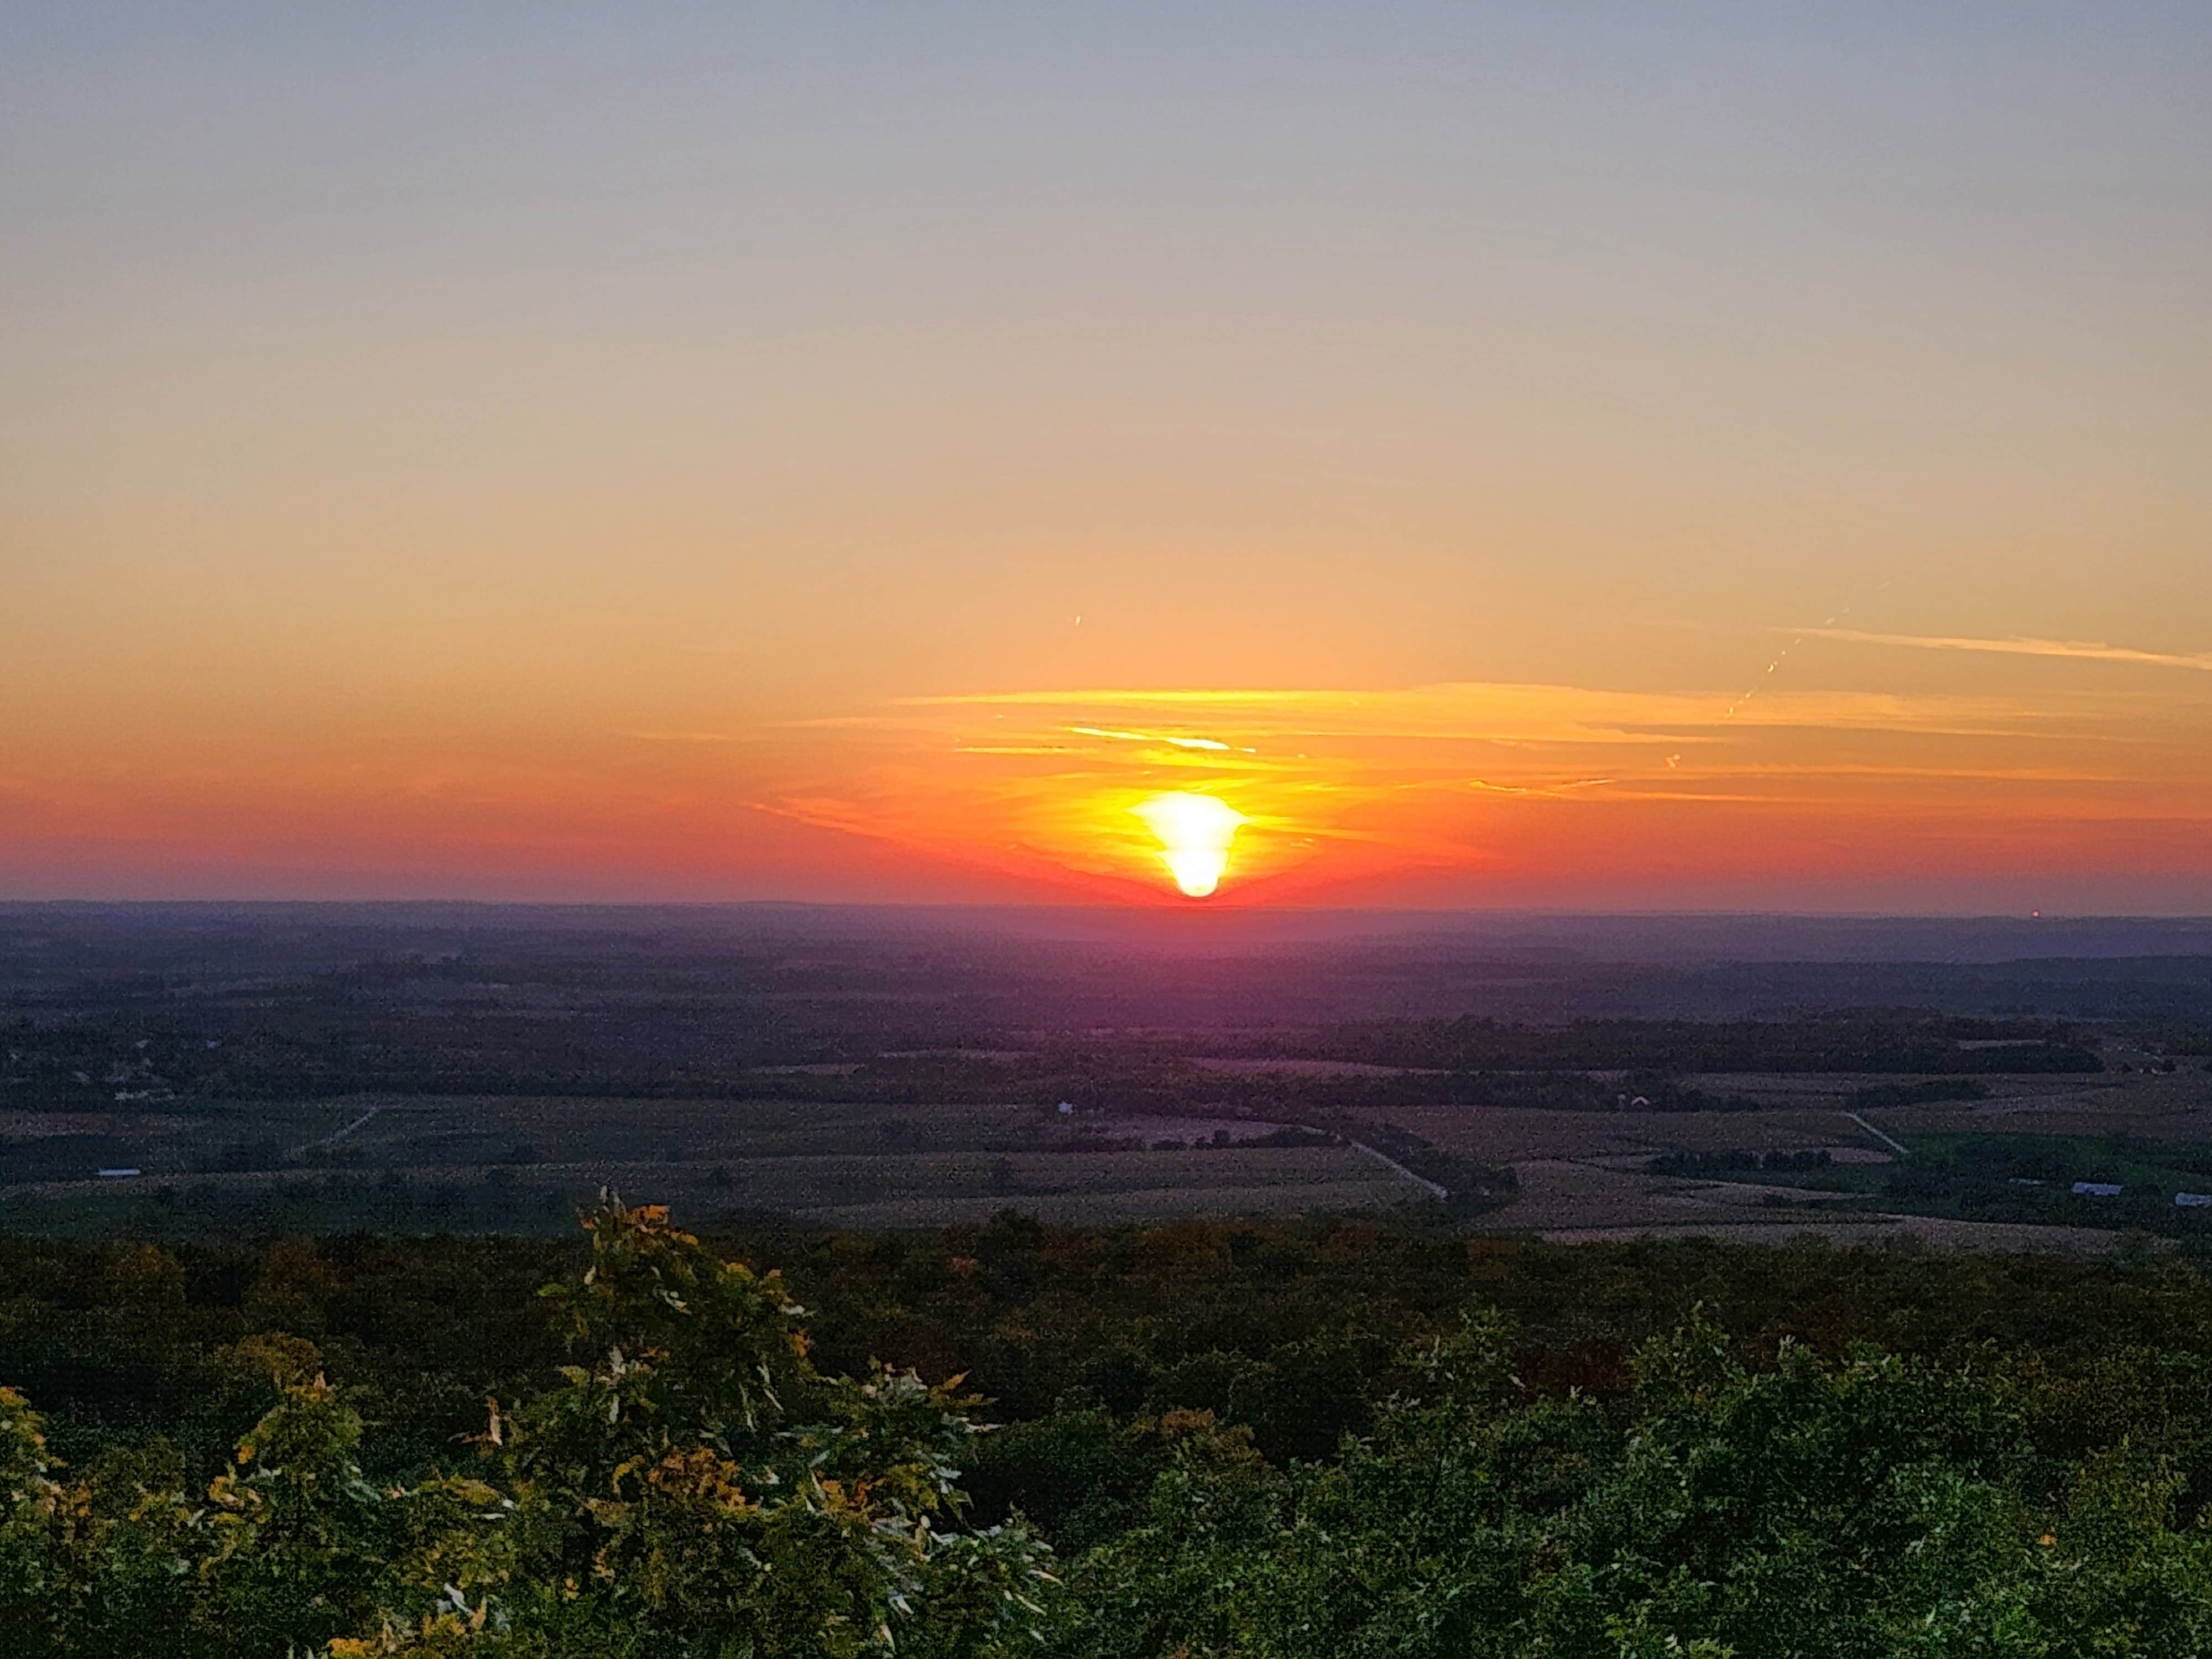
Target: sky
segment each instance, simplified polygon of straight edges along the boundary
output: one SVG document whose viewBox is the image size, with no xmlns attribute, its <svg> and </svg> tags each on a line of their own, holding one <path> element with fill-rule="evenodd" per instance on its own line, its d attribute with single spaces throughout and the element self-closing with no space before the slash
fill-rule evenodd
<svg viewBox="0 0 2212 1659">
<path fill-rule="evenodd" d="M 121 3 L 0 10 L 0 896 L 814 900 L 1956 912 L 2212 913 L 2212 12 L 2200 4 L 523 5 Z M 1218 801 L 1233 820 L 1209 897 L 1180 895 L 1147 802 Z"/>
</svg>

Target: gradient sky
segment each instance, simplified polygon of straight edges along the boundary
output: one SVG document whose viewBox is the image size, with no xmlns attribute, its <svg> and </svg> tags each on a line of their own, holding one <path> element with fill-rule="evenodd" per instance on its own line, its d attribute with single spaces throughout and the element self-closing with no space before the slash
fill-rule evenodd
<svg viewBox="0 0 2212 1659">
<path fill-rule="evenodd" d="M 17 5 L 0 32 L 0 895 L 1167 900 L 1163 870 L 1129 805 L 1161 789 L 1212 792 L 1246 816 L 1218 903 L 2212 911 L 2212 9 L 2162 5 L 524 6 Z"/>
</svg>

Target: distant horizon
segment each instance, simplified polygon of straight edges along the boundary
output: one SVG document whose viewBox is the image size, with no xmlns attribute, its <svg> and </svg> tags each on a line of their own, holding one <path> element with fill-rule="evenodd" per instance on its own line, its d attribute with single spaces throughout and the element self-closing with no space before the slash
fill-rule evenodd
<svg viewBox="0 0 2212 1659">
<path fill-rule="evenodd" d="M 662 898 L 524 898 L 457 895 L 266 896 L 148 894 L 111 896 L 60 894 L 0 895 L 0 911 L 46 908 L 429 908 L 579 910 L 802 910 L 1097 915 L 1135 921 L 1177 916 L 1256 919 L 1294 916 L 1523 917 L 1568 920 L 1706 920 L 2009 923 L 2141 922 L 2145 924 L 2212 922 L 2212 911 L 1830 909 L 1814 908 L 1583 907 L 1535 905 L 1189 904 L 1147 907 L 1050 899 L 985 901 L 956 899 Z"/>
<path fill-rule="evenodd" d="M 2014 962 L 2153 957 L 2212 957 L 2212 915 L 2058 915 L 1798 912 L 1493 910 L 1194 906 L 1181 912 L 1110 906 L 769 901 L 559 902 L 450 899 L 84 899 L 0 900 L 0 921 L 19 931 L 75 920 L 166 936 L 225 926 L 307 937 L 325 929 L 362 929 L 403 953 L 504 929 L 571 931 L 581 937 L 629 931 L 744 948 L 765 943 L 988 940 L 1003 944 L 1091 945 L 1179 954 L 1320 948 L 1552 956 L 1589 961 Z"/>
</svg>

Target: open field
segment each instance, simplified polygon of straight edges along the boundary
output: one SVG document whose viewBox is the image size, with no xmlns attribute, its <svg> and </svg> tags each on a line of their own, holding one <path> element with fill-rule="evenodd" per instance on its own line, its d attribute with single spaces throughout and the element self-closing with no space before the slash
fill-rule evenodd
<svg viewBox="0 0 2212 1659">
<path fill-rule="evenodd" d="M 784 1102 L 360 1097 L 156 1114 L 9 1114 L 0 1225 L 75 1229 L 70 1219 L 189 1228 L 193 1213 L 216 1208 L 297 1208 L 305 1196 L 357 1206 L 363 1222 L 442 1194 L 424 1219 L 463 1227 L 556 1227 L 602 1188 L 671 1204 L 689 1218 L 765 1212 L 825 1226 L 900 1227 L 982 1220 L 1008 1206 L 1069 1223 L 1137 1220 L 1196 1214 L 1273 1214 L 1372 1210 L 1405 1200 L 1419 1190 L 1348 1147 L 1235 1145 L 1277 1126 L 1262 1122 L 1148 1117 L 1066 1119 L 1046 1109 L 955 1104 L 925 1107 Z M 101 1168 L 138 1170 L 131 1177 L 100 1178 Z M 1232 1144 L 1190 1146 L 1219 1134 Z"/>
<path fill-rule="evenodd" d="M 2106 1249 L 2136 1218 L 2088 1216 L 2088 1225 L 1958 1215 L 1956 1203 L 1916 1198 L 1889 1207 L 1880 1198 L 1896 1157 L 1844 1109 L 1849 1098 L 1877 1080 L 1856 1073 L 1690 1079 L 1782 1103 L 1771 1110 L 1696 1114 L 1601 1113 L 1446 1107 L 1409 1109 L 1394 1118 L 1438 1145 L 1515 1168 L 1520 1196 L 1479 1222 L 1482 1231 L 1531 1232 L 1559 1242 L 1713 1233 L 1752 1242 L 1811 1231 L 1843 1243 L 1908 1237 L 1945 1249 Z M 2130 1137 L 2176 1145 L 2202 1145 L 2212 1158 L 2212 1076 L 2196 1071 L 2169 1074 L 2111 1073 L 2083 1078 L 1990 1078 L 1987 1099 L 1864 1109 L 1856 1115 L 1887 1134 L 1917 1146 L 1936 1137 L 2011 1136 L 2040 1147 L 2049 1137 Z M 1816 1183 L 1785 1176 L 1712 1179 L 1648 1174 L 1644 1167 L 1667 1152 L 1712 1153 L 1826 1152 L 1835 1169 Z M 2095 1174 L 2086 1154 L 2075 1180 Z"/>
<path fill-rule="evenodd" d="M 869 1229 L 972 1224 L 1012 1207 L 1057 1222 L 1100 1224 L 1182 1216 L 1375 1212 L 1421 1200 L 1423 1189 L 1347 1146 L 1245 1145 L 1274 1123 L 1207 1113 L 1060 1114 L 1046 1104 L 369 1094 L 304 1100 L 0 1115 L 0 1225 L 16 1231 L 193 1230 L 201 1224 L 550 1232 L 601 1188 L 669 1203 L 686 1218 L 773 1212 L 803 1224 Z M 1755 1110 L 1632 1112 L 1411 1104 L 1387 1120 L 1444 1150 L 1516 1172 L 1519 1194 L 1473 1224 L 1481 1231 L 1591 1240 L 1707 1232 L 1751 1240 L 1810 1230 L 1842 1243 L 1910 1237 L 1939 1249 L 2104 1249 L 2121 1226 L 2052 1224 L 2050 1216 L 1978 1216 L 1948 1200 L 1883 1205 L 1894 1153 L 1872 1132 L 1933 1146 L 1959 1137 L 2132 1137 L 2212 1151 L 2212 1076 L 2197 1073 L 1989 1079 L 1986 1098 L 1849 1111 L 1844 1103 L 1879 1080 L 1860 1074 L 1729 1077 L 1735 1093 L 1775 1103 Z M 1655 1158 L 1777 1153 L 1826 1155 L 1819 1176 L 1653 1173 Z M 95 1171 L 119 1167 L 142 1173 L 103 1180 Z"/>
</svg>

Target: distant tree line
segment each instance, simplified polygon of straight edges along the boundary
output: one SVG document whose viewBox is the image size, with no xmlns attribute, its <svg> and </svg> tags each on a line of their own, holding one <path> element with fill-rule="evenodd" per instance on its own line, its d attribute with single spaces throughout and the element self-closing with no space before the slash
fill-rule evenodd
<svg viewBox="0 0 2212 1659">
<path fill-rule="evenodd" d="M 1680 1151 L 1662 1153 L 1644 1166 L 1650 1174 L 1669 1176 L 1696 1176 L 1761 1173 L 1801 1174 L 1831 1168 L 1834 1160 L 1827 1148 L 1800 1150 L 1726 1150 L 1709 1152 Z"/>
<path fill-rule="evenodd" d="M 362 1092 L 526 1096 L 726 1097 L 908 1103 L 1070 1100 L 1087 1109 L 1150 1111 L 1332 1103 L 1363 1109 L 1449 1103 L 1599 1109 L 1618 1104 L 1623 1079 L 1659 1109 L 1723 1109 L 1740 1102 L 1681 1084 L 1686 1075 L 1753 1073 L 1869 1073 L 1952 1076 L 2094 1073 L 2105 1066 L 2086 1034 L 2053 1021 L 1959 1019 L 1908 1014 L 1721 1022 L 1595 1020 L 1546 1027 L 1479 1018 L 1333 1025 L 1299 1034 L 1223 1034 L 1217 1046 L 1243 1054 L 1398 1067 L 1396 1074 L 1307 1076 L 1218 1070 L 1185 1056 L 1194 1039 L 1049 1040 L 1030 1051 L 991 1057 L 963 1052 L 898 1052 L 896 1030 L 863 1037 L 635 1006 L 551 1021 L 516 1012 L 362 1007 L 333 994 L 238 1017 L 216 1010 L 191 1014 L 157 1004 L 141 1012 L 16 1020 L 0 1026 L 0 1104 L 52 1109 L 131 1103 L 145 1109 L 189 1109 L 194 1101 L 303 1098 Z M 803 1060 L 852 1067 L 831 1077 L 761 1068 Z"/>
<path fill-rule="evenodd" d="M 2104 1064 L 2079 1028 L 2051 1020 L 1968 1018 L 1907 1013 L 1869 1013 L 1759 1020 L 1583 1020 L 1559 1025 L 1522 1024 L 1471 1016 L 1452 1020 L 1370 1022 L 1336 1025 L 1301 1047 L 1324 1057 L 1375 1064 L 1467 1071 L 1618 1068 L 1672 1074 L 1760 1073 L 2069 1073 L 2101 1072 Z"/>
<path fill-rule="evenodd" d="M 1850 1109 L 1861 1110 L 1951 1101 L 1975 1100 L 1988 1097 L 1988 1085 L 1973 1078 L 1955 1077 L 1929 1079 L 1916 1083 L 1876 1085 L 1853 1089 L 1846 1097 Z"/>
</svg>

